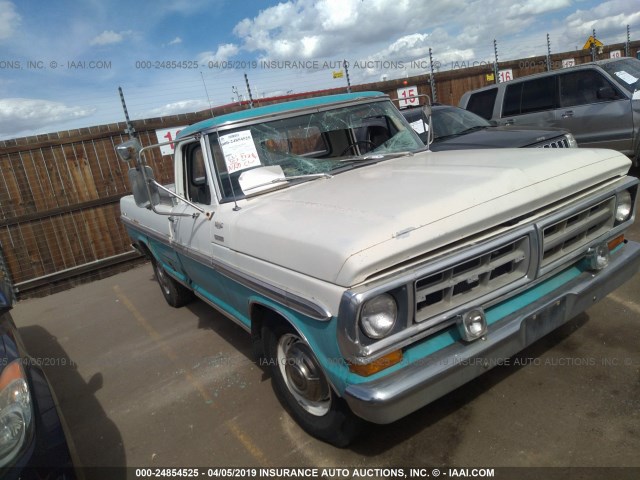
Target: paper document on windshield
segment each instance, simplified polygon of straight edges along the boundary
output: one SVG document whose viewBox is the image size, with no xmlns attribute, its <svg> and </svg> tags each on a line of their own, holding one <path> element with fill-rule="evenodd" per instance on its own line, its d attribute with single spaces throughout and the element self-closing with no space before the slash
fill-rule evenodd
<svg viewBox="0 0 640 480">
<path fill-rule="evenodd" d="M 614 73 L 616 76 L 625 82 L 630 85 L 632 85 L 638 81 L 638 80 L 639 79 L 625 71 L 619 71 Z"/>
<path fill-rule="evenodd" d="M 410 124 L 414 131 L 416 131 L 418 134 L 423 133 L 428 130 L 428 125 L 425 125 L 424 121 L 422 119 L 415 121 L 410 123 Z"/>
<path fill-rule="evenodd" d="M 268 166 L 253 169 L 242 172 L 238 180 L 243 193 L 248 194 L 252 194 L 272 188 L 286 179 L 283 170 L 278 164 L 274 166 Z"/>
<path fill-rule="evenodd" d="M 230 174 L 243 169 L 260 166 L 261 164 L 250 130 L 245 130 L 225 135 L 221 135 L 219 138 L 220 145 L 223 153 L 228 173 Z"/>
</svg>

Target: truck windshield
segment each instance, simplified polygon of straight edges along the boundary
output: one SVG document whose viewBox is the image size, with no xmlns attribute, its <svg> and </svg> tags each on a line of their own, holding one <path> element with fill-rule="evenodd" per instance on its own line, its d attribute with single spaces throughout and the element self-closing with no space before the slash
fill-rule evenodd
<svg viewBox="0 0 640 480">
<path fill-rule="evenodd" d="M 318 111 L 296 116 L 270 120 L 210 134 L 209 140 L 215 161 L 215 168 L 223 198 L 241 198 L 244 194 L 238 181 L 242 172 L 260 167 L 275 167 L 285 178 L 300 177 L 318 178 L 318 174 L 333 174 L 358 165 L 360 160 L 375 159 L 379 161 L 389 154 L 414 151 L 425 148 L 423 143 L 389 100 Z"/>
<path fill-rule="evenodd" d="M 637 90 L 640 90 L 640 60 L 632 58 L 624 58 L 620 60 L 604 63 L 601 67 L 616 79 L 619 85 L 620 85 L 632 94 Z"/>
</svg>

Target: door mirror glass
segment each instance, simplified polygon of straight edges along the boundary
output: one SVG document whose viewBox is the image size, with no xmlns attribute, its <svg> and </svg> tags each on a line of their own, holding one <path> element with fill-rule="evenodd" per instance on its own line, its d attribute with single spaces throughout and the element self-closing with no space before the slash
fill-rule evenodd
<svg viewBox="0 0 640 480">
<path fill-rule="evenodd" d="M 608 100 L 612 100 L 617 98 L 616 94 L 613 88 L 609 86 L 605 86 L 599 88 L 597 93 L 598 99 Z"/>
<path fill-rule="evenodd" d="M 147 208 L 158 205 L 160 202 L 160 196 L 154 180 L 153 171 L 150 166 L 144 166 L 144 174 L 141 170 L 134 168 L 129 169 L 128 174 L 135 202 L 138 207 Z"/>
<path fill-rule="evenodd" d="M 140 142 L 136 139 L 132 139 L 116 146 L 116 151 L 121 160 L 128 163 L 132 160 L 135 160 L 139 153 L 142 149 Z"/>
</svg>

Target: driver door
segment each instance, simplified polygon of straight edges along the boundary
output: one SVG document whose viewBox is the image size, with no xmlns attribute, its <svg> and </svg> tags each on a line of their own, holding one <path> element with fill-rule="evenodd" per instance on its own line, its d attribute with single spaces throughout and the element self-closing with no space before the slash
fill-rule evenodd
<svg viewBox="0 0 640 480">
<path fill-rule="evenodd" d="M 184 202 L 180 202 L 174 208 L 174 214 L 170 218 L 170 224 L 183 271 L 189 282 L 192 289 L 198 294 L 215 303 L 226 302 L 227 298 L 223 280 L 216 271 L 212 259 L 213 251 L 212 244 L 214 225 L 214 221 L 206 218 L 204 214 Z M 176 184 L 181 181 L 183 193 L 185 198 L 208 212 L 214 212 L 217 207 L 216 202 L 212 195 L 213 190 L 211 182 L 210 166 L 206 162 L 203 146 L 199 140 L 181 146 L 181 178 L 176 178 Z"/>
</svg>

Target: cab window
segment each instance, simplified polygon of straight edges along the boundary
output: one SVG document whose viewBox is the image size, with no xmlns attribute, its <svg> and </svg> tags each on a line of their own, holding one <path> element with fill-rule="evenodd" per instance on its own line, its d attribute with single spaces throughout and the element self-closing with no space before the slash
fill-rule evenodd
<svg viewBox="0 0 640 480">
<path fill-rule="evenodd" d="M 583 70 L 560 75 L 560 103 L 561 107 L 568 107 L 603 102 L 623 98 L 618 93 L 614 86 L 598 72 L 593 70 Z"/>
<path fill-rule="evenodd" d="M 195 203 L 210 205 L 211 201 L 210 189 L 208 182 L 203 152 L 200 143 L 194 143 L 185 146 L 183 152 L 183 156 L 185 163 L 185 192 L 188 199 Z"/>
<path fill-rule="evenodd" d="M 466 109 L 485 119 L 490 120 L 493 114 L 495 100 L 497 95 L 498 90 L 496 87 L 491 89 L 485 90 L 471 95 Z"/>
<path fill-rule="evenodd" d="M 531 113 L 555 109 L 555 76 L 546 76 L 537 79 L 515 83 L 506 87 L 502 116 L 508 116 Z"/>
</svg>

